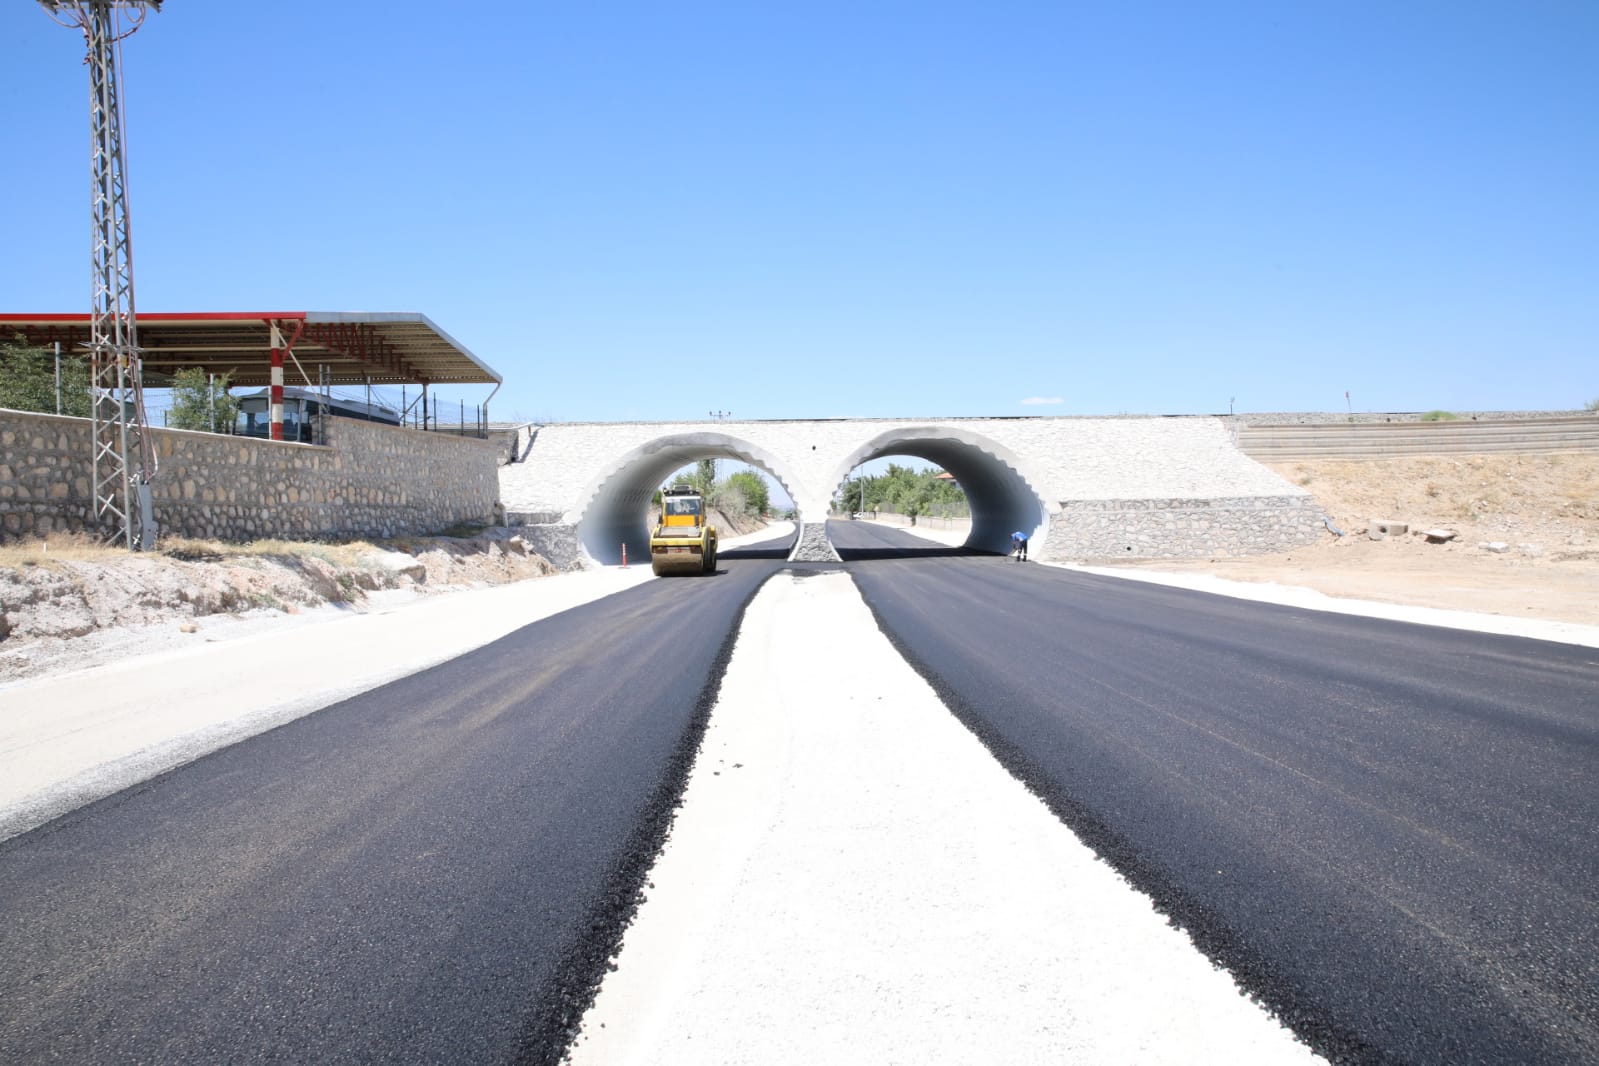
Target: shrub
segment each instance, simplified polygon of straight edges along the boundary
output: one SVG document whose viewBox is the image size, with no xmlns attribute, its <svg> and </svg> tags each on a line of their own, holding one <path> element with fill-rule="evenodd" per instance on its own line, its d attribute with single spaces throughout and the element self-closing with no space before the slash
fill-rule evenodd
<svg viewBox="0 0 1599 1066">
<path fill-rule="evenodd" d="M 0 341 L 0 407 L 40 413 L 57 413 L 56 364 L 53 350 L 29 345 L 25 337 L 18 335 L 11 341 Z M 61 378 L 59 413 L 79 417 L 89 417 L 91 413 L 90 368 L 86 357 L 63 355 L 60 360 Z"/>
<path fill-rule="evenodd" d="M 765 514 L 769 507 L 767 486 L 761 476 L 752 471 L 737 471 L 727 479 L 727 483 L 741 490 L 748 507 L 757 516 Z"/>
<path fill-rule="evenodd" d="M 231 372 L 216 378 L 197 368 L 184 368 L 174 375 L 172 385 L 172 401 L 168 416 L 168 425 L 173 428 L 218 433 L 231 433 L 237 417 L 238 399 L 230 394 Z"/>
</svg>

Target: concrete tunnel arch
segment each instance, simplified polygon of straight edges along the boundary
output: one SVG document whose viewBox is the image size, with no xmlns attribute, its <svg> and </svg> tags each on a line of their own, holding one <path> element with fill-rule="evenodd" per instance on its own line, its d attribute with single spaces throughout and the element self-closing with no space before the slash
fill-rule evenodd
<svg viewBox="0 0 1599 1066">
<path fill-rule="evenodd" d="M 862 463 L 885 456 L 906 455 L 930 461 L 952 474 L 967 496 L 973 523 L 964 547 L 1002 553 L 1008 551 L 1012 532 L 1024 531 L 1035 546 L 1041 546 L 1048 531 L 1050 510 L 1033 486 L 1040 479 L 1029 475 L 1026 461 L 990 439 L 954 426 L 927 425 L 895 428 L 876 436 L 849 453 L 832 475 L 835 495 L 851 472 Z"/>
<path fill-rule="evenodd" d="M 648 509 L 653 495 L 669 474 L 691 463 L 708 458 L 724 458 L 742 461 L 767 473 L 782 486 L 791 499 L 795 499 L 799 481 L 780 459 L 752 443 L 723 433 L 708 431 L 674 434 L 651 440 L 621 455 L 583 491 L 577 515 L 568 518 L 574 522 L 577 538 L 590 559 L 604 566 L 621 563 L 624 544 L 629 565 L 649 565 Z"/>
</svg>

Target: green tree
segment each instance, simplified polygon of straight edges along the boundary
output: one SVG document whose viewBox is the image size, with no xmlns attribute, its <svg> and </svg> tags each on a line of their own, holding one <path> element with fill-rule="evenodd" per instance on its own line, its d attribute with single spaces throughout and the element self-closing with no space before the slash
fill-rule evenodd
<svg viewBox="0 0 1599 1066">
<path fill-rule="evenodd" d="M 26 338 L 19 334 L 11 342 L 0 342 L 0 408 L 53 414 L 58 412 L 55 357 L 52 349 L 29 345 Z M 89 361 L 83 356 L 63 355 L 61 359 L 61 377 L 59 413 L 79 417 L 91 416 L 92 401 Z"/>
<path fill-rule="evenodd" d="M 940 477 L 941 471 L 931 469 L 918 471 L 891 462 L 885 473 L 877 476 L 865 476 L 846 479 L 838 496 L 841 508 L 846 511 L 862 510 L 867 511 L 889 510 L 914 518 L 920 515 L 935 515 L 941 517 L 961 517 L 969 514 L 969 505 L 962 489 L 951 480 Z"/>
<path fill-rule="evenodd" d="M 167 423 L 170 428 L 211 432 L 230 432 L 237 421 L 238 399 L 230 395 L 231 372 L 213 379 L 201 368 L 186 368 L 177 372 L 173 378 Z"/>
<path fill-rule="evenodd" d="M 707 496 L 711 495 L 716 485 L 716 460 L 712 458 L 698 460 L 696 466 L 696 471 L 693 482 L 698 489 Z"/>
<path fill-rule="evenodd" d="M 913 476 L 900 478 L 894 481 L 891 487 L 890 501 L 896 511 L 910 519 L 911 525 L 915 525 L 917 517 L 926 512 L 929 500 L 929 491 L 927 483 Z"/>
<path fill-rule="evenodd" d="M 741 487 L 730 480 L 714 483 L 706 495 L 707 505 L 729 517 L 746 515 L 750 513 L 750 507 Z"/>
<path fill-rule="evenodd" d="M 741 470 L 729 476 L 726 483 L 741 490 L 747 507 L 756 515 L 764 515 L 769 509 L 768 487 L 760 475 L 750 470 Z"/>
<path fill-rule="evenodd" d="M 924 471 L 928 504 L 925 513 L 944 518 L 969 516 L 969 505 L 963 489 L 954 480 L 940 477 L 940 472 L 932 471 Z"/>
</svg>

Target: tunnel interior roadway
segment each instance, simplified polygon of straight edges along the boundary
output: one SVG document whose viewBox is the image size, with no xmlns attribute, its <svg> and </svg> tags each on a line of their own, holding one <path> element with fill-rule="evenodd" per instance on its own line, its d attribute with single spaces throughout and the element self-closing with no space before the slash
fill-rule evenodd
<svg viewBox="0 0 1599 1066">
<path fill-rule="evenodd" d="M 889 431 L 860 445 L 840 461 L 819 493 L 809 492 L 797 474 L 781 457 L 730 435 L 709 431 L 667 436 L 641 446 L 611 462 L 608 473 L 591 488 L 576 524 L 576 536 L 590 559 L 602 565 L 618 565 L 625 555 L 630 564 L 647 563 L 651 498 L 671 474 L 702 459 L 736 459 L 768 474 L 795 501 L 800 523 L 825 523 L 827 506 L 854 470 L 873 459 L 903 456 L 922 459 L 950 473 L 966 494 L 973 523 L 963 547 L 986 552 L 1008 552 L 1012 531 L 1021 530 L 1040 544 L 1048 526 L 1048 510 L 1032 486 L 1001 448 L 961 430 L 930 426 Z"/>
<path fill-rule="evenodd" d="M 971 530 L 963 547 L 1001 553 L 1009 551 L 1011 534 L 1019 530 L 1041 544 L 1048 527 L 1048 511 L 1038 494 L 1014 464 L 1014 459 L 993 443 L 964 431 L 931 426 L 891 431 L 869 441 L 847 457 L 833 478 L 832 491 L 836 492 L 850 474 L 862 463 L 889 456 L 907 456 L 923 459 L 951 474 L 966 495 L 971 514 Z"/>
</svg>

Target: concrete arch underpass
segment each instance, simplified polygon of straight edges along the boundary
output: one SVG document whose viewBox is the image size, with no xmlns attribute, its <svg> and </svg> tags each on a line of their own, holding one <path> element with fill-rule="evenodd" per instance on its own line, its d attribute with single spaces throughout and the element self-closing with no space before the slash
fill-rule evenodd
<svg viewBox="0 0 1599 1066">
<path fill-rule="evenodd" d="M 966 495 L 973 522 L 965 546 L 972 549 L 1007 552 L 1013 531 L 1023 531 L 1032 540 L 1042 543 L 1047 535 L 1049 513 L 1045 503 L 1017 467 L 1021 463 L 994 442 L 950 427 L 929 426 L 899 429 L 881 434 L 849 455 L 836 479 L 835 493 L 855 466 L 879 457 L 902 455 L 923 459 L 952 474 Z"/>
<path fill-rule="evenodd" d="M 802 525 L 824 530 L 830 502 L 857 465 L 882 456 L 904 455 L 924 459 L 952 473 L 971 503 L 973 526 L 966 546 L 999 552 L 1007 550 L 1012 531 L 1021 530 L 1040 541 L 1047 529 L 1047 507 L 1016 467 L 1020 463 L 996 443 L 949 427 L 917 426 L 886 431 L 857 445 L 834 467 L 824 492 L 777 456 L 747 440 L 720 432 L 674 433 L 642 443 L 605 464 L 611 472 L 597 479 L 582 495 L 587 501 L 576 521 L 576 535 L 588 557 L 603 565 L 620 563 L 624 544 L 630 563 L 648 560 L 648 511 L 652 495 L 673 472 L 702 459 L 721 458 L 742 461 L 769 474 L 795 502 Z M 834 555 L 824 531 L 820 536 L 822 558 Z M 818 537 L 813 536 L 806 557 L 817 557 Z M 796 553 L 807 538 L 796 538 Z"/>
<path fill-rule="evenodd" d="M 588 557 L 607 566 L 621 562 L 623 544 L 630 564 L 649 564 L 649 535 L 648 516 L 652 495 L 672 473 L 699 460 L 714 458 L 739 460 L 768 473 L 793 498 L 795 491 L 792 477 L 781 473 L 781 462 L 755 445 L 723 434 L 707 432 L 671 435 L 647 442 L 616 459 L 611 473 L 603 477 L 584 495 L 588 502 L 576 524 L 576 535 Z"/>
</svg>

